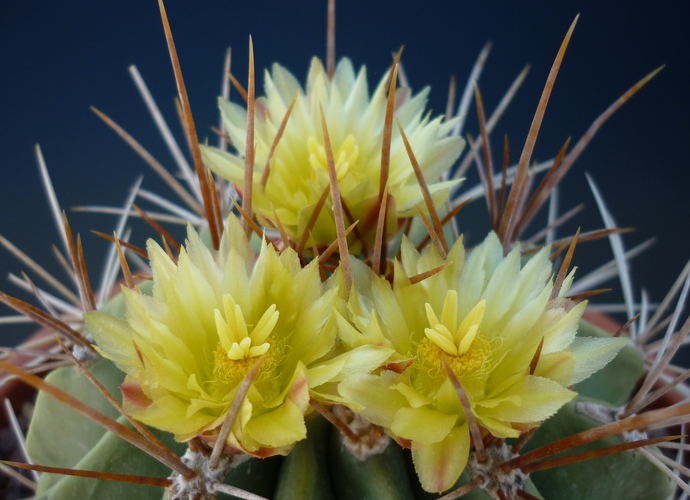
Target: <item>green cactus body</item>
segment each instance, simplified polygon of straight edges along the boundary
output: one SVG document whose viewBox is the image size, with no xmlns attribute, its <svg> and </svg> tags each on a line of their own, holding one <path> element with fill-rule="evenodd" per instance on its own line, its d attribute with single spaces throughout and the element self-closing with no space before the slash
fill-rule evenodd
<svg viewBox="0 0 690 500">
<path fill-rule="evenodd" d="M 672 489 L 666 476 L 638 453 L 626 452 L 604 457 L 596 458 L 532 474 L 533 481 L 545 498 L 566 498 L 570 500 L 609 500 L 613 498 L 664 499 L 671 495 Z M 578 432 L 598 427 L 601 423 L 583 414 L 578 408 L 578 403 L 593 400 L 578 398 L 562 408 L 557 415 L 545 422 L 526 446 L 526 451 L 542 446 Z M 586 451 L 621 443 L 620 437 L 609 437 L 595 443 L 577 448 L 577 452 Z"/>
</svg>

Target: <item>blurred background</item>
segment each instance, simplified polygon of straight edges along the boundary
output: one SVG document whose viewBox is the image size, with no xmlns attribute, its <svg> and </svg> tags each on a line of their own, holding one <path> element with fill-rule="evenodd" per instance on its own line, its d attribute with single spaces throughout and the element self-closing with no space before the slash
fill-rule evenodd
<svg viewBox="0 0 690 500">
<path fill-rule="evenodd" d="M 602 111 L 641 77 L 664 63 L 667 67 L 607 123 L 564 180 L 561 205 L 564 210 L 584 201 L 586 210 L 561 235 L 581 225 L 584 230 L 598 229 L 602 224 L 584 175 L 586 171 L 597 181 L 619 225 L 637 229 L 624 237 L 629 248 L 655 235 L 657 244 L 631 263 L 634 288 L 646 287 L 653 301 L 660 301 L 690 256 L 690 225 L 688 137 L 690 133 L 690 36 L 687 29 L 687 2 L 595 2 L 404 1 L 342 0 L 337 4 L 336 55 L 351 57 L 356 67 L 366 63 L 371 89 L 384 74 L 394 51 L 404 44 L 403 64 L 413 90 L 431 85 L 430 107 L 437 113 L 444 113 L 450 75 L 455 75 L 461 89 L 479 52 L 488 40 L 494 45 L 480 82 L 486 108 L 491 112 L 525 64 L 532 65 L 528 78 L 493 134 L 494 158 L 499 157 L 503 134 L 509 136 L 513 161 L 517 160 L 552 61 L 575 14 L 581 16 L 552 95 L 534 156 L 538 161 L 553 157 L 570 135 L 575 142 Z M 49 246 L 58 239 L 40 183 L 33 147 L 40 142 L 59 200 L 65 209 L 82 204 L 121 205 L 138 174 L 145 173 L 143 187 L 167 195 L 171 194 L 144 162 L 88 109 L 93 104 L 126 129 L 165 166 L 173 162 L 129 76 L 128 65 L 136 64 L 180 143 L 184 144 L 173 102 L 177 93 L 155 0 L 122 0 L 115 2 L 68 2 L 3 0 L 0 11 L 0 233 L 49 269 L 58 269 Z M 303 81 L 312 55 L 325 56 L 326 30 L 326 0 L 283 1 L 167 0 L 166 5 L 200 137 L 215 138 L 209 127 L 218 124 L 217 102 L 226 47 L 233 47 L 232 72 L 242 81 L 246 80 L 248 36 L 253 35 L 258 72 L 279 61 Z M 75 230 L 82 233 L 89 266 L 97 277 L 106 243 L 88 232 L 92 229 L 111 232 L 114 216 L 74 213 L 69 216 Z M 580 246 L 575 260 L 584 274 L 612 257 L 607 241 Z M 478 204 L 463 216 L 461 226 L 475 243 L 485 236 L 485 207 Z M 0 290 L 24 297 L 4 277 L 26 268 L 0 247 Z M 2 327 L 2 342 L 15 342 L 18 329 Z M 472 106 L 466 129 L 477 137 L 476 112 Z M 149 232 L 142 227 L 131 240 L 142 247 Z M 610 293 L 602 302 L 616 301 L 620 294 Z M 468 182 L 476 183 L 474 168 Z"/>
</svg>

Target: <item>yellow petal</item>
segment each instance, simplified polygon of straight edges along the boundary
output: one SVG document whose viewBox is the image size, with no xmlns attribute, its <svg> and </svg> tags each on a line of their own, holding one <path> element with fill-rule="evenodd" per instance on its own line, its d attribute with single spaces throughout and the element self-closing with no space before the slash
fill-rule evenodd
<svg viewBox="0 0 690 500">
<path fill-rule="evenodd" d="M 246 425 L 244 431 L 255 440 L 264 446 L 271 448 L 289 445 L 306 438 L 306 428 L 302 413 L 292 401 L 288 399 L 285 403 L 273 411 L 250 419 Z"/>
<path fill-rule="evenodd" d="M 135 333 L 124 319 L 102 313 L 98 311 L 94 311 L 85 315 L 85 321 L 87 330 L 93 335 L 98 345 L 96 349 L 104 355 L 112 360 L 117 364 L 119 368 L 128 373 L 140 365 L 132 339 Z"/>
<path fill-rule="evenodd" d="M 458 419 L 458 415 L 449 415 L 424 407 L 414 408 L 404 407 L 398 410 L 390 427 L 393 433 L 403 438 L 411 440 L 417 443 L 430 444 L 438 442 L 444 439 L 455 425 Z"/>
<path fill-rule="evenodd" d="M 575 371 L 576 359 L 574 353 L 567 351 L 562 351 L 554 353 L 544 354 L 540 356 L 534 375 L 538 377 L 548 378 L 560 384 L 565 387 L 570 385 Z"/>
<path fill-rule="evenodd" d="M 433 400 L 431 400 L 419 392 L 415 390 L 412 386 L 406 383 L 402 383 L 395 384 L 395 387 L 402 395 L 406 397 L 409 403 L 412 408 L 417 408 L 431 404 Z M 455 397 L 457 401 L 457 396 L 455 396 Z"/>
<path fill-rule="evenodd" d="M 624 338 L 605 338 L 577 337 L 569 347 L 569 351 L 575 355 L 575 369 L 571 379 L 567 385 L 572 385 L 586 379 L 592 374 L 605 366 L 617 355 L 620 350 L 628 344 L 628 340 Z"/>
<path fill-rule="evenodd" d="M 384 372 L 380 376 L 365 374 L 354 375 L 346 379 L 338 385 L 338 391 L 345 398 L 363 407 L 361 415 L 373 423 L 380 426 L 390 428 L 396 413 L 398 409 L 407 405 L 407 400 L 396 390 L 390 388 L 398 383 L 403 376 L 389 372 Z"/>
<path fill-rule="evenodd" d="M 540 422 L 550 417 L 566 403 L 575 397 L 576 393 L 565 388 L 556 382 L 548 379 L 532 376 L 526 376 L 502 393 L 490 400 L 476 401 L 475 405 L 477 416 L 481 419 L 484 414 L 488 417 L 507 422 L 525 423 Z"/>
<path fill-rule="evenodd" d="M 332 380 L 339 374 L 347 362 L 349 357 L 346 353 L 331 359 L 327 360 L 308 370 L 307 374 L 309 379 L 309 383 L 310 387 L 315 388 Z"/>
<path fill-rule="evenodd" d="M 447 490 L 453 486 L 460 476 L 468 461 L 470 449 L 470 439 L 467 423 L 459 427 L 454 427 L 443 440 L 432 444 L 423 444 L 413 441 L 412 450 L 412 459 L 421 484 L 425 491 L 439 493 Z"/>
</svg>

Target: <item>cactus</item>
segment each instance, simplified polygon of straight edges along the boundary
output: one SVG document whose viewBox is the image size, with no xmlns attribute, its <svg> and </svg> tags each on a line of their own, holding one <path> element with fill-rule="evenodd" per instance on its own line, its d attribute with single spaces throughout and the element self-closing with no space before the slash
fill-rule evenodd
<svg viewBox="0 0 690 500">
<path fill-rule="evenodd" d="M 348 58 L 337 63 L 332 44 L 325 64 L 313 58 L 305 86 L 278 63 L 266 75 L 264 96 L 256 97 L 251 39 L 245 103 L 218 101 L 225 130 L 219 148 L 199 144 L 163 2 L 159 4 L 180 95 L 182 115 L 196 169 L 198 192 L 163 174 L 201 216 L 189 221 L 185 243 L 180 244 L 145 211 L 135 209 L 162 236 L 162 245 L 151 239 L 145 251 L 127 243 L 124 231 L 127 210 L 112 239 L 123 278 L 112 297 L 93 297 L 79 238 L 74 238 L 65 215 L 63 228 L 83 309 L 75 322 L 50 307 L 48 313 L 2 293 L 1 301 L 58 334 L 66 361 L 41 380 L 27 368 L 0 360 L 0 368 L 39 390 L 26 443 L 32 464 L 4 463 L 40 472 L 37 498 L 209 498 L 224 494 L 239 498 L 397 499 L 436 498 L 670 498 L 677 487 L 690 491 L 681 474 L 684 439 L 674 428 L 690 420 L 690 402 L 650 407 L 669 391 L 686 398 L 685 373 L 669 364 L 690 329 L 690 323 L 676 327 L 690 282 L 686 269 L 669 293 L 669 302 L 682 286 L 676 311 L 665 321 L 666 304 L 651 318 L 632 319 L 613 335 L 582 319 L 591 292 L 578 291 L 573 265 L 577 242 L 609 235 L 618 265 L 624 268 L 621 237 L 595 185 L 590 181 L 606 228 L 539 245 L 525 243 L 525 229 L 591 137 L 557 155 L 540 185 L 530 195 L 532 150 L 553 84 L 575 26 L 573 22 L 556 57 L 518 165 L 495 175 L 481 93 L 474 87 L 482 142 L 464 143 L 459 117 L 433 117 L 425 111 L 426 90 L 414 95 L 400 78 L 400 51 L 371 95 L 364 67 L 357 73 Z M 463 206 L 462 164 L 478 158 L 483 151 L 482 184 L 491 222 L 484 241 L 470 249 L 454 227 Z M 655 75 L 655 71 L 636 84 L 604 115 L 604 120 Z M 135 254 L 147 260 L 145 269 L 134 271 Z M 122 136 L 127 134 L 105 115 L 96 113 Z M 653 339 L 664 322 L 669 323 L 663 340 Z"/>
</svg>

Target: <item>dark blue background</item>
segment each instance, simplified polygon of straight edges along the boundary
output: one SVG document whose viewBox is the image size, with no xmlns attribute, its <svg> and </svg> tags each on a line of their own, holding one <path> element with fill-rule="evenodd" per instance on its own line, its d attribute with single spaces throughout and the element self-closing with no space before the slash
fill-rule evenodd
<svg viewBox="0 0 690 500">
<path fill-rule="evenodd" d="M 487 108 L 491 111 L 526 62 L 533 68 L 524 87 L 495 132 L 495 156 L 502 136 L 508 134 L 516 160 L 555 53 L 573 17 L 582 14 L 549 106 L 535 154 L 536 159 L 551 158 L 570 134 L 576 141 L 597 115 L 638 79 L 663 63 L 667 67 L 605 126 L 565 180 L 563 207 L 568 208 L 583 200 L 588 206 L 579 221 L 585 231 L 602 225 L 584 178 L 585 170 L 595 176 L 619 224 L 638 228 L 625 238 L 629 247 L 655 234 L 659 241 L 653 249 L 633 262 L 634 285 L 648 287 L 654 300 L 659 300 L 689 257 L 688 136 L 690 132 L 690 46 L 684 2 L 551 2 L 340 1 L 337 7 L 337 53 L 369 68 L 370 84 L 377 82 L 390 61 L 390 53 L 405 43 L 404 66 L 414 90 L 431 84 L 430 106 L 439 113 L 444 111 L 449 75 L 455 74 L 462 86 L 483 43 L 491 39 L 495 45 L 480 83 Z M 144 187 L 169 193 L 132 151 L 90 112 L 89 105 L 95 105 L 115 119 L 166 165 L 173 164 L 129 77 L 127 66 L 135 62 L 181 142 L 173 102 L 176 92 L 156 1 L 70 2 L 4 0 L 0 9 L 0 232 L 43 263 L 53 263 L 48 244 L 57 240 L 39 181 L 32 145 L 40 143 L 64 208 L 80 204 L 120 204 L 138 173 L 145 172 Z M 217 123 L 216 103 L 225 48 L 233 46 L 233 72 L 244 81 L 248 35 L 253 35 L 258 71 L 278 60 L 303 80 L 311 55 L 325 55 L 326 1 L 169 1 L 167 7 L 200 136 L 210 135 L 209 126 Z M 111 230 L 113 217 L 71 214 L 74 227 L 83 233 L 91 267 L 96 270 L 105 244 L 87 233 L 89 229 Z M 610 258 L 607 242 L 581 248 L 578 262 L 583 270 Z M 0 249 L 0 275 L 24 268 Z M 474 107 L 467 128 L 476 134 Z M 147 232 L 141 230 L 133 239 L 142 246 Z M 483 218 L 482 207 L 465 216 Z M 12 285 L 0 283 L 0 290 L 14 292 Z"/>
</svg>

